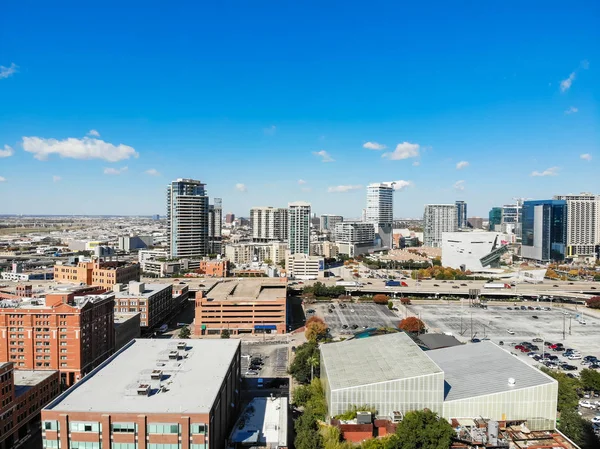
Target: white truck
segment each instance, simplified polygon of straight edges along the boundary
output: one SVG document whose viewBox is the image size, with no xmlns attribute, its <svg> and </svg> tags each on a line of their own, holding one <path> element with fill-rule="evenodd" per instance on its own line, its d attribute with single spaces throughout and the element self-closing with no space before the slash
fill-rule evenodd
<svg viewBox="0 0 600 449">
<path fill-rule="evenodd" d="M 354 281 L 336 281 L 336 286 L 353 287 L 362 287 L 363 285 L 362 283 Z"/>
<path fill-rule="evenodd" d="M 489 283 L 484 285 L 484 288 L 489 289 L 509 289 L 511 288 L 510 284 L 504 283 Z"/>
</svg>

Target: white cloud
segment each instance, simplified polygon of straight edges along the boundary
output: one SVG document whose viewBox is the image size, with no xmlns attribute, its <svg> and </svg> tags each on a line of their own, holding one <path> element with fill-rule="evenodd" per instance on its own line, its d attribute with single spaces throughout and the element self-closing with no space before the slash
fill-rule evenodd
<svg viewBox="0 0 600 449">
<path fill-rule="evenodd" d="M 307 183 L 308 182 L 302 179 L 300 179 L 296 182 L 300 185 L 303 185 Z"/>
<path fill-rule="evenodd" d="M 411 164 L 414 166 L 420 166 L 420 162 L 419 161 L 415 161 Z"/>
<path fill-rule="evenodd" d="M 4 79 L 9 77 L 13 75 L 13 74 L 17 72 L 18 67 L 15 63 L 11 63 L 10 67 L 0 66 L 0 79 Z"/>
<path fill-rule="evenodd" d="M 53 183 L 54 182 L 58 182 L 62 179 L 61 176 L 54 175 L 55 176 L 52 176 Z"/>
<path fill-rule="evenodd" d="M 456 164 L 456 169 L 459 170 L 460 170 L 469 166 L 470 165 L 468 161 L 461 161 Z"/>
<path fill-rule="evenodd" d="M 395 181 L 385 182 L 382 184 L 387 184 L 393 187 L 395 191 L 400 191 L 405 189 L 405 188 L 413 185 L 412 181 L 401 180 L 397 180 Z"/>
<path fill-rule="evenodd" d="M 536 177 L 555 176 L 559 173 L 556 172 L 559 170 L 559 167 L 551 167 L 541 172 L 537 171 L 533 171 L 530 176 Z"/>
<path fill-rule="evenodd" d="M 382 155 L 382 157 L 387 158 L 391 160 L 401 160 L 420 156 L 419 154 L 420 145 L 407 142 L 402 143 L 398 144 L 393 152 L 387 152 Z"/>
<path fill-rule="evenodd" d="M 378 143 L 379 142 L 370 142 L 370 141 L 363 144 L 363 148 L 371 150 L 383 150 L 383 149 L 387 148 L 386 145 Z"/>
<path fill-rule="evenodd" d="M 35 158 L 39 160 L 47 160 L 50 155 L 56 154 L 64 158 L 83 159 L 81 160 L 94 159 L 101 159 L 110 162 L 115 162 L 132 157 L 138 157 L 139 155 L 133 147 L 121 144 L 115 145 L 96 138 L 88 137 L 84 137 L 80 139 L 74 138 L 68 138 L 60 141 L 52 138 L 49 139 L 37 137 L 23 137 L 22 145 L 24 150 L 28 152 L 33 153 Z"/>
<path fill-rule="evenodd" d="M 236 190 L 240 191 L 241 192 L 247 192 L 247 187 L 242 183 L 237 183 L 235 186 Z"/>
<path fill-rule="evenodd" d="M 7 179 L 1 176 L 0 177 L 0 182 L 5 182 L 6 180 Z"/>
<path fill-rule="evenodd" d="M 89 136 L 96 137 L 100 137 L 100 134 L 97 130 L 93 129 L 89 131 L 87 135 Z"/>
<path fill-rule="evenodd" d="M 145 171 L 146 174 L 153 176 L 160 176 L 160 174 L 157 169 L 152 168 Z"/>
<path fill-rule="evenodd" d="M 565 114 L 571 114 L 576 113 L 578 112 L 578 108 L 571 106 L 569 109 L 565 110 Z"/>
<path fill-rule="evenodd" d="M 364 187 L 361 185 L 340 185 L 338 186 L 332 186 L 328 187 L 328 193 L 347 192 L 349 191 L 362 189 Z"/>
<path fill-rule="evenodd" d="M 4 145 L 4 150 L 0 149 L 0 158 L 4 158 L 12 156 L 14 153 L 14 149 L 8 145 Z"/>
<path fill-rule="evenodd" d="M 267 135 L 273 135 L 276 133 L 277 127 L 274 125 L 272 125 L 268 127 L 263 129 L 264 134 Z"/>
<path fill-rule="evenodd" d="M 587 161 L 591 161 L 592 159 L 592 155 L 588 153 L 585 153 L 580 155 L 580 158 Z"/>
<path fill-rule="evenodd" d="M 313 154 L 320 157 L 323 163 L 324 162 L 333 162 L 334 160 L 329 154 L 327 151 L 323 150 L 317 152 L 313 152 Z"/>
<path fill-rule="evenodd" d="M 465 189 L 465 182 L 464 180 L 460 180 L 456 182 L 453 187 L 455 187 L 453 188 L 460 191 L 464 191 Z"/>
<path fill-rule="evenodd" d="M 565 92 L 569 90 L 571 86 L 573 81 L 575 80 L 576 74 L 575 72 L 572 72 L 567 79 L 561 81 L 560 86 L 561 92 Z"/>
<path fill-rule="evenodd" d="M 128 168 L 129 167 L 125 166 L 121 168 L 112 168 L 114 167 L 106 168 L 104 170 L 104 174 L 109 175 L 119 175 L 124 173 L 128 171 Z"/>
</svg>

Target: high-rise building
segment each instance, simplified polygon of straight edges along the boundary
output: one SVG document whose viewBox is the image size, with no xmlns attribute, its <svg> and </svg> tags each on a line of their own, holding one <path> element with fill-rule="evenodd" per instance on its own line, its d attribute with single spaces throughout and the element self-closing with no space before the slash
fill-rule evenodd
<svg viewBox="0 0 600 449">
<path fill-rule="evenodd" d="M 251 208 L 251 216 L 252 236 L 253 242 L 260 242 L 283 241 L 287 240 L 288 236 L 288 209 L 272 207 L 255 207 Z"/>
<path fill-rule="evenodd" d="M 469 227 L 470 227 L 474 229 L 483 229 L 483 219 L 480 217 L 471 217 L 467 219 Z"/>
<path fill-rule="evenodd" d="M 208 228 L 209 250 L 210 254 L 222 254 L 222 199 L 220 198 L 214 198 L 213 204 L 209 205 Z"/>
<path fill-rule="evenodd" d="M 335 233 L 335 239 L 339 253 L 352 257 L 374 251 L 375 232 L 373 224 L 369 223 L 354 221 L 344 221 L 336 224 Z"/>
<path fill-rule="evenodd" d="M 565 258 L 567 235 L 567 202 L 563 200 L 538 200 L 536 201 L 525 201 L 523 205 L 522 240 L 522 246 L 521 253 L 523 258 L 540 262 L 561 261 Z"/>
<path fill-rule="evenodd" d="M 457 200 L 455 203 L 457 214 L 457 225 L 458 229 L 468 228 L 467 211 L 467 203 L 461 200 Z"/>
<path fill-rule="evenodd" d="M 320 231 L 324 233 L 330 233 L 330 240 L 333 241 L 335 240 L 335 231 L 337 223 L 343 222 L 343 217 L 339 215 L 324 214 L 320 216 Z"/>
<path fill-rule="evenodd" d="M 235 220 L 235 214 L 231 213 L 227 213 L 226 216 L 225 220 L 226 224 L 233 224 L 233 223 Z"/>
<path fill-rule="evenodd" d="M 375 230 L 375 240 L 378 247 L 382 247 L 392 248 L 393 212 L 393 194 L 394 190 L 393 183 L 375 183 L 367 186 L 367 205 L 365 215 L 365 222 L 373 223 Z"/>
<path fill-rule="evenodd" d="M 456 205 L 452 204 L 430 204 L 425 206 L 424 217 L 424 246 L 433 247 L 442 247 L 442 232 L 454 232 L 458 230 L 457 223 L 457 218 Z"/>
<path fill-rule="evenodd" d="M 517 203 L 504 205 L 502 208 L 501 227 L 501 232 L 508 233 L 513 233 L 519 238 L 521 238 L 522 230 L 522 200 L 518 200 Z"/>
<path fill-rule="evenodd" d="M 15 302 L 5 301 L 0 308 L 0 362 L 14 362 L 16 369 L 41 370 L 60 370 L 61 385 L 70 386 L 103 362 L 114 352 L 115 338 L 113 326 L 115 301 L 115 296 L 113 292 L 94 295 L 76 296 L 75 293 L 58 293 L 48 294 L 45 298 Z"/>
<path fill-rule="evenodd" d="M 578 195 L 558 195 L 553 198 L 557 200 L 565 200 L 567 204 L 567 257 L 589 259 L 595 257 L 595 246 L 600 244 L 600 195 L 596 195 L 589 193 L 582 193 Z"/>
<path fill-rule="evenodd" d="M 209 233 L 208 227 L 209 201 L 204 184 L 197 180 L 180 178 L 171 183 L 167 190 L 168 247 L 171 258 L 194 258 L 206 256 L 209 250 Z"/>
<path fill-rule="evenodd" d="M 311 204 L 304 202 L 294 202 L 288 204 L 288 232 L 289 248 L 290 254 L 302 253 L 307 255 L 310 254 L 310 230 Z"/>
<path fill-rule="evenodd" d="M 502 208 L 500 207 L 494 207 L 490 210 L 489 215 L 489 220 L 488 227 L 490 231 L 498 231 L 502 230 L 500 228 L 496 228 L 496 226 L 500 226 L 502 223 Z"/>
</svg>

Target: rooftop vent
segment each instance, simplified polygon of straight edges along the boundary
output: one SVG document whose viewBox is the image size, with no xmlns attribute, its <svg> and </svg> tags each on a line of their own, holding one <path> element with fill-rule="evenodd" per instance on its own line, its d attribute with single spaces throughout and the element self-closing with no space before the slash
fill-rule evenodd
<svg viewBox="0 0 600 449">
<path fill-rule="evenodd" d="M 140 384 L 137 389 L 137 394 L 143 396 L 149 396 L 150 392 L 150 385 L 146 384 Z"/>
<path fill-rule="evenodd" d="M 402 421 L 403 419 L 403 413 L 399 411 L 393 411 L 392 414 L 392 422 L 397 423 Z"/>
<path fill-rule="evenodd" d="M 511 386 L 515 386 L 516 382 L 517 381 L 513 378 L 509 378 L 508 381 L 508 385 Z"/>
<path fill-rule="evenodd" d="M 357 414 L 357 424 L 371 424 L 372 422 L 372 416 L 370 412 L 366 411 L 358 411 Z"/>
<path fill-rule="evenodd" d="M 185 350 L 187 346 L 188 345 L 184 342 L 178 342 L 177 345 L 177 349 L 180 350 Z"/>
<path fill-rule="evenodd" d="M 179 356 L 179 352 L 174 350 L 173 351 L 169 351 L 169 356 L 168 354 L 169 359 L 176 360 L 178 360 Z"/>
<path fill-rule="evenodd" d="M 163 371 L 158 369 L 154 369 L 151 373 L 151 379 L 156 380 L 161 380 L 163 372 Z"/>
</svg>

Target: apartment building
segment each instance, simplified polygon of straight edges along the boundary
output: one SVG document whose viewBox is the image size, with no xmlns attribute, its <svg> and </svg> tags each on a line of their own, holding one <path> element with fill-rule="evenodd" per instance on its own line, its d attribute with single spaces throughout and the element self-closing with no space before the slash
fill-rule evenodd
<svg viewBox="0 0 600 449">
<path fill-rule="evenodd" d="M 258 279 L 238 279 L 219 282 L 205 293 L 201 291 L 196 294 L 194 329 L 195 335 L 216 335 L 227 329 L 231 334 L 251 333 L 277 333 L 282 334 L 286 332 L 286 300 L 287 278 L 260 278 Z"/>
<path fill-rule="evenodd" d="M 115 340 L 113 325 L 114 317 L 115 295 L 111 293 L 78 296 L 73 292 L 49 294 L 44 298 L 19 301 L 3 301 L 0 310 L 0 362 L 12 362 L 17 369 L 34 370 L 59 370 L 61 385 L 66 386 L 72 385 L 109 357 L 114 352 Z"/>
<path fill-rule="evenodd" d="M 91 262 L 79 262 L 75 264 L 58 264 L 54 266 L 54 280 L 58 282 L 79 283 L 90 285 L 99 286 L 108 289 L 112 289 L 112 286 L 119 283 L 126 283 L 132 281 L 139 281 L 141 272 L 139 263 L 133 263 L 113 261 L 93 261 Z"/>
<path fill-rule="evenodd" d="M 0 449 L 13 449 L 21 440 L 25 441 L 31 433 L 35 433 L 39 428 L 39 416 L 42 408 L 60 393 L 59 376 L 58 371 L 14 370 L 14 364 L 10 362 L 0 363 Z"/>
<path fill-rule="evenodd" d="M 227 277 L 228 273 L 229 261 L 224 259 L 209 260 L 207 259 L 199 261 L 199 268 L 195 271 L 200 274 L 211 277 Z"/>
<path fill-rule="evenodd" d="M 310 254 L 310 238 L 311 204 L 304 202 L 294 202 L 288 204 L 288 239 L 289 251 L 293 254 L 297 253 Z"/>
<path fill-rule="evenodd" d="M 136 449 L 225 449 L 228 434 L 232 428 L 240 408 L 241 374 L 241 345 L 238 339 L 202 339 L 179 341 L 168 339 L 139 339 L 131 342 L 102 365 L 45 407 L 41 413 L 44 448 L 77 449 Z"/>
<path fill-rule="evenodd" d="M 393 210 L 393 201 L 394 183 L 385 182 L 387 183 L 376 183 L 367 185 L 367 206 L 365 212 L 365 221 L 371 223 L 375 226 L 375 232 L 376 246 L 383 248 L 392 248 Z"/>
<path fill-rule="evenodd" d="M 579 258 L 590 261 L 595 258 L 595 247 L 600 244 L 600 195 L 596 195 L 589 193 L 582 193 L 577 195 L 559 195 L 554 197 L 555 200 L 562 200 L 566 201 L 567 207 L 567 246 L 566 257 Z"/>
<path fill-rule="evenodd" d="M 286 273 L 289 278 L 307 280 L 320 279 L 324 279 L 324 258 L 319 256 L 311 256 L 304 254 L 288 254 L 286 260 Z"/>
<path fill-rule="evenodd" d="M 339 253 L 352 257 L 362 254 L 368 253 L 373 251 L 375 247 L 375 240 L 376 234 L 375 230 L 377 225 L 369 222 L 349 221 L 336 224 L 335 235 L 336 243 Z"/>
<path fill-rule="evenodd" d="M 167 193 L 168 250 L 171 258 L 187 258 L 202 257 L 208 255 L 209 247 L 209 199 L 204 184 L 197 180 L 180 178 L 168 185 Z"/>
<path fill-rule="evenodd" d="M 335 234 L 336 225 L 344 221 L 343 216 L 337 215 L 328 214 L 324 214 L 320 216 L 320 232 L 328 232 L 332 234 Z M 330 239 L 334 241 L 334 238 Z"/>
<path fill-rule="evenodd" d="M 209 205 L 208 218 L 208 236 L 209 254 L 214 254 L 218 255 L 222 254 L 222 222 L 223 218 L 222 213 L 222 198 L 214 198 L 213 204 Z"/>
<path fill-rule="evenodd" d="M 424 246 L 441 248 L 442 244 L 442 232 L 454 232 L 458 231 L 456 205 L 452 204 L 430 204 L 425 206 L 424 217 Z"/>
<path fill-rule="evenodd" d="M 234 264 L 238 265 L 243 264 L 249 264 L 253 262 L 261 263 L 265 260 L 270 260 L 274 263 L 278 263 L 285 260 L 285 253 L 288 249 L 287 243 L 279 242 L 273 242 L 271 243 L 246 243 L 228 244 L 225 248 L 225 255 L 228 260 Z"/>
<path fill-rule="evenodd" d="M 563 200 L 533 200 L 524 202 L 523 207 L 522 238 L 521 254 L 523 258 L 540 262 L 561 261 L 565 258 L 567 239 L 567 202 Z"/>
<path fill-rule="evenodd" d="M 114 286 L 115 300 L 115 311 L 122 313 L 126 312 L 133 313 L 140 312 L 140 323 L 141 327 L 146 329 L 161 326 L 172 312 L 180 305 L 180 301 L 174 300 L 173 293 L 173 286 L 170 284 L 155 284 L 139 282 L 130 282 L 128 285 L 118 284 Z"/>
<path fill-rule="evenodd" d="M 467 211 L 467 203 L 461 200 L 457 200 L 455 203 L 457 215 L 457 225 L 458 229 L 468 228 Z"/>
<path fill-rule="evenodd" d="M 288 210 L 284 208 L 269 207 L 253 207 L 250 211 L 251 216 L 252 238 L 253 242 L 261 242 L 284 241 L 288 239 Z"/>
</svg>

